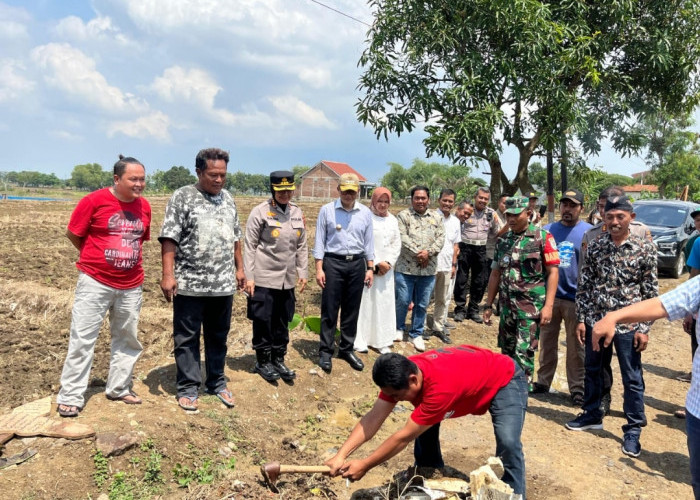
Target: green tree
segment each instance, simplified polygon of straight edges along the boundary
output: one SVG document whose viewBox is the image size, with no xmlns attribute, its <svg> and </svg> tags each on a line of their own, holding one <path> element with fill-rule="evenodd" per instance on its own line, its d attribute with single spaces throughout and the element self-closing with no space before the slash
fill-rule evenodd
<svg viewBox="0 0 700 500">
<path fill-rule="evenodd" d="M 640 126 L 641 132 L 647 139 L 647 151 L 646 160 L 651 169 L 652 174 L 650 179 L 651 183 L 658 185 L 660 197 L 678 196 L 685 186 L 689 185 L 689 194 L 692 200 L 700 195 L 700 143 L 698 134 L 689 130 L 693 123 L 688 112 L 675 115 L 661 112 L 646 117 Z"/>
<path fill-rule="evenodd" d="M 296 166 L 292 167 L 292 171 L 295 175 L 295 179 L 297 179 L 306 172 L 311 169 L 311 167 L 306 165 L 294 165 Z"/>
<path fill-rule="evenodd" d="M 162 181 L 165 188 L 172 191 L 184 186 L 196 183 L 197 181 L 197 177 L 191 173 L 185 166 L 173 166 L 162 174 Z"/>
<path fill-rule="evenodd" d="M 394 198 L 401 199 L 409 196 L 411 188 L 416 185 L 424 185 L 430 189 L 432 199 L 436 200 L 439 193 L 443 188 L 451 188 L 456 192 L 458 200 L 472 197 L 477 185 L 486 185 L 482 179 L 475 179 L 470 176 L 471 170 L 467 165 L 452 165 L 435 162 L 429 162 L 419 159 L 414 159 L 410 168 L 406 169 L 398 163 L 389 163 L 390 169 L 381 179 L 381 185 L 390 189 Z"/>
<path fill-rule="evenodd" d="M 531 189 L 528 168 L 531 158 L 547 149 L 558 150 L 564 139 L 576 140 L 585 154 L 599 152 L 602 139 L 608 137 L 616 150 L 626 154 L 638 150 L 644 141 L 631 124 L 644 115 L 663 106 L 673 109 L 691 109 L 697 102 L 700 85 L 697 62 L 700 58 L 700 4 L 695 0 L 673 0 L 662 2 L 627 0 L 557 2 L 529 0 L 503 1 L 453 0 L 449 2 L 417 0 L 369 0 L 376 16 L 368 35 L 368 44 L 358 63 L 365 69 L 358 86 L 363 94 L 356 107 L 359 121 L 372 127 L 378 138 L 393 133 L 399 135 L 424 123 L 426 154 L 438 154 L 462 165 L 472 161 L 488 161 L 492 175 L 490 183 L 493 193 Z M 517 147 L 519 157 L 516 176 L 511 182 L 503 173 L 500 156 L 505 144 Z"/>
<path fill-rule="evenodd" d="M 76 165 L 71 172 L 70 184 L 79 189 L 83 189 L 93 191 L 111 183 L 112 173 L 103 171 L 101 165 L 94 163 L 90 163 L 88 164 Z"/>
</svg>

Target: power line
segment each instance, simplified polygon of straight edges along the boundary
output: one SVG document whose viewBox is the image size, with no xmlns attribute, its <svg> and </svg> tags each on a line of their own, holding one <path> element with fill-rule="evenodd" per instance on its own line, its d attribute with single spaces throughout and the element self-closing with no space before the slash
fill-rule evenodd
<svg viewBox="0 0 700 500">
<path fill-rule="evenodd" d="M 356 18 L 352 16 L 334 8 L 327 5 L 317 0 L 310 0 L 310 1 L 339 14 L 357 22 L 365 25 L 369 27 L 371 27 L 371 25 L 366 22 Z"/>
</svg>

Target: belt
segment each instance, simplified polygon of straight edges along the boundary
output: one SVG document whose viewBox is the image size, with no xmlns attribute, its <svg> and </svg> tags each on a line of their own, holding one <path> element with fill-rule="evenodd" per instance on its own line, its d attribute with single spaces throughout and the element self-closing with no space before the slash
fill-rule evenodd
<svg viewBox="0 0 700 500">
<path fill-rule="evenodd" d="M 485 246 L 488 242 L 485 240 L 464 239 L 463 238 L 462 243 L 466 245 L 481 246 Z"/>
<path fill-rule="evenodd" d="M 334 258 L 333 259 L 348 261 L 352 261 L 360 259 L 364 259 L 364 254 L 346 255 L 337 254 L 333 253 L 326 253 L 325 252 L 324 257 Z"/>
</svg>

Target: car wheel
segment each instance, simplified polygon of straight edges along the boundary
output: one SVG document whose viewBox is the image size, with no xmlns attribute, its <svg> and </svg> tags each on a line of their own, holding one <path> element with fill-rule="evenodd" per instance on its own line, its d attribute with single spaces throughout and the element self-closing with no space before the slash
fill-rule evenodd
<svg viewBox="0 0 700 500">
<path fill-rule="evenodd" d="M 674 278 L 679 278 L 683 273 L 685 269 L 685 262 L 683 253 L 681 253 L 676 260 L 675 264 L 671 270 L 671 276 Z"/>
</svg>

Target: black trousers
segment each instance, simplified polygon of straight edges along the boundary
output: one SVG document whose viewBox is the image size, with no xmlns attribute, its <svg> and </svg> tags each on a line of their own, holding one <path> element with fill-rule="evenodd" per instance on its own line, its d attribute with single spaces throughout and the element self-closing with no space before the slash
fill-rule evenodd
<svg viewBox="0 0 700 500">
<path fill-rule="evenodd" d="M 177 371 L 176 381 L 177 397 L 197 397 L 201 379 L 200 356 L 200 330 L 203 334 L 205 358 L 206 378 L 205 385 L 207 392 L 218 393 L 226 388 L 224 369 L 227 350 L 227 338 L 230 327 L 233 295 L 210 297 L 178 295 L 173 297 L 173 322 L 174 352 Z"/>
<path fill-rule="evenodd" d="M 294 289 L 282 290 L 255 286 L 254 295 L 248 299 L 247 310 L 247 316 L 253 323 L 253 333 L 252 346 L 256 351 L 271 352 L 274 357 L 285 357 L 289 340 L 289 333 L 288 324 L 292 320 L 295 309 L 295 298 Z"/>
<path fill-rule="evenodd" d="M 321 328 L 319 352 L 321 357 L 331 357 L 334 352 L 336 327 L 340 310 L 340 327 L 341 335 L 339 345 L 339 352 L 352 352 L 357 330 L 357 323 L 364 284 L 364 279 L 366 271 L 366 260 L 362 258 L 351 261 L 347 261 L 326 256 L 323 261 L 323 270 L 326 276 L 326 285 L 322 292 L 321 307 Z"/>
<path fill-rule="evenodd" d="M 486 246 L 467 245 L 463 243 L 459 243 L 460 253 L 458 259 L 458 266 L 454 290 L 455 313 L 462 313 L 468 315 L 479 314 L 479 305 L 483 297 L 487 285 L 489 273 L 486 254 Z M 469 294 L 469 302 L 467 307 L 466 299 L 467 291 Z"/>
</svg>

